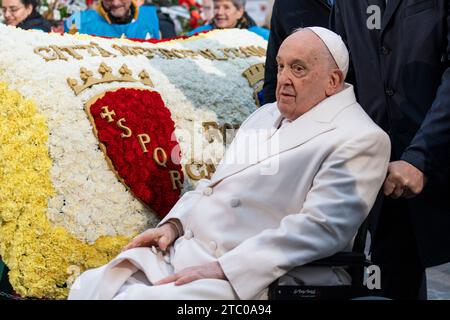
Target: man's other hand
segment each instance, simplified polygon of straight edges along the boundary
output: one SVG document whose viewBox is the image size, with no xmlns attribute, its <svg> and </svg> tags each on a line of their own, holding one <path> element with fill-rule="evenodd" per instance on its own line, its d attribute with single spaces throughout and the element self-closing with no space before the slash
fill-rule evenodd
<svg viewBox="0 0 450 320">
<path fill-rule="evenodd" d="M 132 239 L 129 244 L 125 246 L 122 250 L 123 251 L 138 247 L 149 247 L 154 246 L 158 247 L 162 250 L 166 250 L 179 236 L 177 228 L 171 223 L 165 223 L 159 227 L 146 230 L 139 235 Z"/>
<path fill-rule="evenodd" d="M 393 198 L 396 199 L 400 197 L 411 198 L 421 193 L 426 183 L 427 178 L 422 172 L 412 165 L 405 161 L 402 160 L 391 162 L 388 167 L 388 174 L 383 187 L 384 194 Z"/>
<path fill-rule="evenodd" d="M 226 277 L 220 265 L 217 261 L 212 262 L 198 266 L 190 267 L 184 269 L 179 272 L 164 278 L 154 284 L 155 285 L 160 285 L 175 282 L 175 285 L 181 285 L 189 283 L 196 280 L 205 279 L 215 279 L 226 280 Z"/>
</svg>

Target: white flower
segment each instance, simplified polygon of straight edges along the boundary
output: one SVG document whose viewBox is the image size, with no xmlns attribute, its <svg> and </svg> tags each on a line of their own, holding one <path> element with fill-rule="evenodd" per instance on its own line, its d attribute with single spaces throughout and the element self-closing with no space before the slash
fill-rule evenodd
<svg viewBox="0 0 450 320">
<path fill-rule="evenodd" d="M 92 243 L 101 236 L 131 236 L 158 222 L 159 218 L 134 197 L 118 179 L 107 163 L 105 155 L 99 148 L 99 143 L 93 132 L 93 127 L 84 108 L 89 99 L 108 90 L 124 87 L 149 89 L 141 83 L 112 82 L 96 85 L 76 96 L 67 84 L 67 78 L 76 78 L 79 82 L 80 67 L 90 70 L 99 78 L 98 67 L 103 62 L 112 68 L 113 74 L 117 74 L 122 65 L 126 64 L 135 78 L 143 69 L 148 72 L 156 90 L 160 93 L 175 123 L 175 133 L 182 153 L 182 163 L 213 161 L 217 164 L 223 155 L 224 147 L 220 142 L 209 143 L 202 127 L 203 122 L 217 122 L 240 123 L 256 108 L 253 98 L 253 90 L 241 73 L 253 64 L 264 62 L 264 58 L 257 57 L 233 59 L 226 61 L 212 61 L 201 57 L 193 59 L 164 59 L 158 56 L 150 60 L 144 56 L 91 57 L 85 50 L 78 50 L 83 56 L 82 60 L 75 59 L 47 61 L 33 52 L 36 47 L 81 45 L 95 42 L 108 51 L 118 53 L 111 46 L 115 44 L 153 48 L 199 50 L 203 49 L 232 48 L 251 45 L 265 47 L 267 43 L 258 36 L 244 30 L 227 30 L 210 34 L 187 41 L 172 41 L 155 44 L 131 42 L 127 40 L 112 40 L 100 38 L 64 36 L 0 26 L 0 80 L 26 97 L 34 100 L 40 112 L 46 116 L 49 130 L 48 147 L 53 162 L 50 172 L 55 194 L 48 202 L 47 216 L 52 223 L 63 227 L 78 239 Z M 196 182 L 189 179 L 186 174 L 184 191 L 192 188 Z M 68 5 L 69 10 L 76 5 Z"/>
<path fill-rule="evenodd" d="M 53 19 L 56 20 L 61 20 L 61 14 L 59 10 L 55 9 L 54 11 L 53 9 Z"/>
</svg>

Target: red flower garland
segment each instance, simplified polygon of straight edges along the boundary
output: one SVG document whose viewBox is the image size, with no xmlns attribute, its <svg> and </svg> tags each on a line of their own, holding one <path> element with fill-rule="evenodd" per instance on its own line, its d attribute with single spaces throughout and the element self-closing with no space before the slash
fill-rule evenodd
<svg viewBox="0 0 450 320">
<path fill-rule="evenodd" d="M 192 30 L 196 28 L 204 22 L 201 19 L 199 11 L 201 7 L 201 5 L 194 0 L 178 0 L 178 4 L 185 7 L 189 12 L 190 13 L 189 26 Z"/>
<path fill-rule="evenodd" d="M 179 176 L 181 185 L 183 181 L 183 175 L 181 170 L 179 149 L 177 141 L 171 141 L 174 130 L 174 125 L 170 111 L 166 107 L 159 93 L 153 91 L 138 89 L 123 88 L 115 91 L 108 92 L 94 103 L 90 105 L 90 113 L 96 127 L 98 139 L 106 148 L 107 155 L 113 165 L 115 170 L 134 195 L 152 208 L 160 217 L 164 217 L 170 210 L 179 198 L 181 189 L 177 182 L 172 180 L 170 175 Z M 162 148 L 168 160 L 164 163 L 164 155 L 160 149 L 156 153 L 155 161 L 155 148 Z M 151 140 L 147 143 L 146 137 L 142 136 L 140 144 L 139 135 L 147 135 Z M 175 159 L 171 159 L 172 153 L 176 153 Z M 148 151 L 144 152 L 143 142 Z M 178 187 L 173 189 L 174 183 Z"/>
</svg>

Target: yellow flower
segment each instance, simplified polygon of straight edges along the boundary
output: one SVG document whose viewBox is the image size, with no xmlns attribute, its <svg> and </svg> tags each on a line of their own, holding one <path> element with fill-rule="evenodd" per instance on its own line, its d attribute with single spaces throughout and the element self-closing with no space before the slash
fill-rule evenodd
<svg viewBox="0 0 450 320">
<path fill-rule="evenodd" d="M 52 163 L 46 144 L 48 137 L 46 118 L 38 113 L 34 101 L 26 100 L 16 91 L 9 90 L 6 84 L 0 82 L 0 114 L 2 118 L 0 125 L 0 202 L 0 255 L 10 269 L 9 279 L 16 292 L 25 297 L 63 299 L 67 296 L 69 279 L 73 274 L 74 269 L 81 271 L 102 265 L 112 259 L 129 240 L 124 237 L 101 237 L 92 245 L 79 241 L 69 234 L 65 229 L 51 225 L 46 214 L 49 199 L 55 194 L 50 177 L 50 170 Z"/>
</svg>

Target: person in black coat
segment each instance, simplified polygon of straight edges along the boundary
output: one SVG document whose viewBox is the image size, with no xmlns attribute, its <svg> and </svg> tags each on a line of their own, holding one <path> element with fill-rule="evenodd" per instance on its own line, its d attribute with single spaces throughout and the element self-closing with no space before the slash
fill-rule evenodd
<svg viewBox="0 0 450 320">
<path fill-rule="evenodd" d="M 169 15 L 164 13 L 158 8 L 157 10 L 157 14 L 159 22 L 159 27 L 162 39 L 171 38 L 176 37 L 177 35 L 175 30 L 175 26 L 174 22 L 170 17 Z"/>
<path fill-rule="evenodd" d="M 329 27 L 330 5 L 330 0 L 275 0 L 273 8 L 270 26 L 270 33 L 267 51 L 265 70 L 265 76 L 263 94 L 263 104 L 270 103 L 275 101 L 275 92 L 277 80 L 277 69 L 276 56 L 281 43 L 296 29 L 302 27 L 316 26 Z"/>
<path fill-rule="evenodd" d="M 392 154 L 387 177 L 378 202 L 378 210 L 373 211 L 371 224 L 372 240 L 372 259 L 381 269 L 381 284 L 386 296 L 395 299 L 426 299 L 425 268 L 445 263 L 450 261 L 450 123 L 450 31 L 449 0 L 386 0 L 362 0 L 356 1 L 336 0 L 332 13 L 331 28 L 343 37 L 350 51 L 354 74 L 348 78 L 356 87 L 358 101 L 373 120 L 389 134 L 392 146 Z"/>
<path fill-rule="evenodd" d="M 26 30 L 30 29 L 34 29 L 41 30 L 45 32 L 51 32 L 51 24 L 40 15 L 38 11 L 38 7 L 39 5 L 38 0 L 2 0 L 2 11 L 6 24 L 18 27 Z"/>
</svg>

